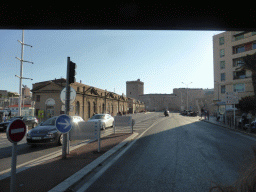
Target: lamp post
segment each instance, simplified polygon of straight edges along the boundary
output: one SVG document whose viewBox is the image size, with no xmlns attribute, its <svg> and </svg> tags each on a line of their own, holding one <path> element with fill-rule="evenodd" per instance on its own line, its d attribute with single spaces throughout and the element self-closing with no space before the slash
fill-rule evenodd
<svg viewBox="0 0 256 192">
<path fill-rule="evenodd" d="M 191 82 L 187 84 L 186 84 L 183 82 L 181 82 L 187 86 L 187 111 L 188 109 L 188 85 L 192 83 L 193 82 Z"/>
</svg>

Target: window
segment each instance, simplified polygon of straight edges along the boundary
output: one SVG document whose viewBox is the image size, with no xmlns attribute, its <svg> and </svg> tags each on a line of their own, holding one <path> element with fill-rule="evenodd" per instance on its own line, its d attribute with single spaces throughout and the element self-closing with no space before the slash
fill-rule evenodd
<svg viewBox="0 0 256 192">
<path fill-rule="evenodd" d="M 225 73 L 221 73 L 221 81 L 225 81 Z"/>
<path fill-rule="evenodd" d="M 235 41 L 242 39 L 244 39 L 244 34 L 239 35 L 235 36 Z"/>
<path fill-rule="evenodd" d="M 36 101 L 39 102 L 40 102 L 40 95 L 36 95 Z"/>
<path fill-rule="evenodd" d="M 93 112 L 96 113 L 96 104 L 97 103 L 93 102 Z"/>
<path fill-rule="evenodd" d="M 245 46 L 240 46 L 242 47 L 236 47 L 234 52 L 237 53 L 245 52 Z"/>
<path fill-rule="evenodd" d="M 233 87 L 233 91 L 236 92 L 244 92 L 245 90 L 245 84 L 243 83 L 239 84 L 234 84 Z"/>
<path fill-rule="evenodd" d="M 88 102 L 88 118 L 90 118 L 90 114 L 91 110 L 90 109 L 90 102 Z"/>
<path fill-rule="evenodd" d="M 233 74 L 233 80 L 238 79 L 245 79 L 246 77 L 246 71 L 244 70 L 240 71 L 234 71 Z"/>
<path fill-rule="evenodd" d="M 219 45 L 223 45 L 224 43 L 224 37 L 220 37 L 219 40 Z"/>
<path fill-rule="evenodd" d="M 220 52 L 220 57 L 224 57 L 225 56 L 225 52 L 224 49 L 221 49 Z"/>
<path fill-rule="evenodd" d="M 80 113 L 80 104 L 78 100 L 76 103 L 76 115 L 78 115 L 79 117 Z"/>
<path fill-rule="evenodd" d="M 233 62 L 233 67 L 239 67 L 243 65 L 244 63 L 242 58 L 237 58 L 239 59 L 234 59 Z"/>
<path fill-rule="evenodd" d="M 253 43 L 252 48 L 252 49 L 256 49 L 256 43 Z"/>
<path fill-rule="evenodd" d="M 224 94 L 225 92 L 225 85 L 221 85 L 221 93 Z"/>
<path fill-rule="evenodd" d="M 220 69 L 225 69 L 225 61 L 220 61 Z"/>
</svg>

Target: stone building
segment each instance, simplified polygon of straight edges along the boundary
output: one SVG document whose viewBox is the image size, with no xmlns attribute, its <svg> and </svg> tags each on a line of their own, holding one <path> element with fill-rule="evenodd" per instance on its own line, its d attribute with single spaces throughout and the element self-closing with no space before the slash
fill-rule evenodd
<svg viewBox="0 0 256 192">
<path fill-rule="evenodd" d="M 130 98 L 134 98 L 135 99 L 140 100 L 140 95 L 143 95 L 144 93 L 144 82 L 140 81 L 140 79 L 136 80 L 138 81 L 127 81 L 126 84 L 126 96 Z"/>
<path fill-rule="evenodd" d="M 179 109 L 179 104 L 175 101 L 177 101 L 177 96 L 174 94 L 143 94 L 145 95 L 140 95 L 140 100 L 144 102 L 146 110 L 153 111 L 164 111 L 162 110 L 168 109 L 174 111 Z"/>
<path fill-rule="evenodd" d="M 129 113 L 133 114 L 137 112 L 141 112 L 145 111 L 145 104 L 139 100 L 134 99 L 132 98 L 128 98 L 128 103 Z"/>
<path fill-rule="evenodd" d="M 80 83 L 76 82 L 70 85 L 75 89 L 76 93 L 76 97 L 75 102 L 71 104 L 70 111 L 70 115 L 76 115 L 81 116 L 84 120 L 88 120 L 95 113 L 108 113 L 114 115 L 116 115 L 119 111 L 123 113 L 128 112 L 128 99 L 123 95 L 119 95 L 115 93 L 104 90 L 87 85 Z M 35 102 L 36 116 L 38 116 L 39 109 L 44 111 L 44 118 L 48 118 L 52 116 L 57 116 L 64 113 L 65 109 L 65 105 L 61 102 L 60 97 L 61 91 L 66 85 L 66 79 L 61 78 L 49 81 L 46 81 L 33 84 L 33 89 L 31 90 L 33 99 Z"/>
<path fill-rule="evenodd" d="M 203 108 L 210 111 L 210 113 L 213 113 L 213 107 L 212 102 L 213 94 L 213 90 L 206 91 L 201 88 L 196 88 L 198 89 L 192 88 L 187 89 L 185 88 L 177 88 L 173 89 L 173 94 L 139 94 L 144 92 L 144 83 L 139 79 L 136 81 L 126 81 L 126 90 L 127 90 L 126 94 L 133 97 L 133 98 L 137 98 L 141 101 L 145 103 L 145 109 L 149 111 L 162 111 L 168 109 L 171 111 L 178 111 L 189 110 L 197 112 L 200 112 L 202 107 Z"/>
<path fill-rule="evenodd" d="M 177 97 L 176 100 L 177 104 L 178 102 L 180 107 L 179 109 L 180 111 L 187 110 L 196 111 L 200 111 L 201 107 L 205 106 L 204 105 L 204 92 L 202 88 L 201 89 L 197 89 L 189 88 L 190 89 L 184 88 L 175 88 L 174 87 L 173 92 Z"/>
</svg>

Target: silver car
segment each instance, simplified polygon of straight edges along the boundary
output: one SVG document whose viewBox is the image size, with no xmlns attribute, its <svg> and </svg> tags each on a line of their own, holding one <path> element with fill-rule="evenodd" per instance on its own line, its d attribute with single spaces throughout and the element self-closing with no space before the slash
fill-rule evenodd
<svg viewBox="0 0 256 192">
<path fill-rule="evenodd" d="M 88 120 L 88 122 L 92 122 L 99 121 L 100 119 L 101 123 L 102 127 L 101 127 L 103 130 L 108 127 L 113 127 L 114 119 L 111 115 L 107 114 L 97 114 L 95 115 Z"/>
</svg>

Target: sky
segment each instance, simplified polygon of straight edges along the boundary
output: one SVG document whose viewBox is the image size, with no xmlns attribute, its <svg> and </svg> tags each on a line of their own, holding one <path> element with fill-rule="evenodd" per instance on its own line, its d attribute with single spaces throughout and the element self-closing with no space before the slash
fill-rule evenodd
<svg viewBox="0 0 256 192">
<path fill-rule="evenodd" d="M 77 70 L 76 81 L 88 85 L 120 94 L 126 94 L 126 81 L 134 81 L 138 79 L 144 82 L 144 94 L 157 93 L 163 93 L 172 94 L 174 88 L 185 88 L 187 83 L 189 88 L 213 88 L 214 84 L 213 73 L 213 49 L 212 36 L 224 32 L 222 31 L 209 31 L 153 30 L 24 30 L 24 43 L 34 46 L 32 48 L 24 45 L 24 53 L 23 60 L 34 62 L 34 64 L 23 62 L 23 77 L 32 78 L 33 80 L 24 79 L 22 83 L 32 89 L 32 84 L 57 78 L 66 78 L 67 62 L 67 56 L 77 65 Z M 19 93 L 19 79 L 14 75 L 20 75 L 20 61 L 14 57 L 21 58 L 21 45 L 18 40 L 22 41 L 22 30 L 0 30 L 0 90 L 6 90 Z"/>
</svg>

